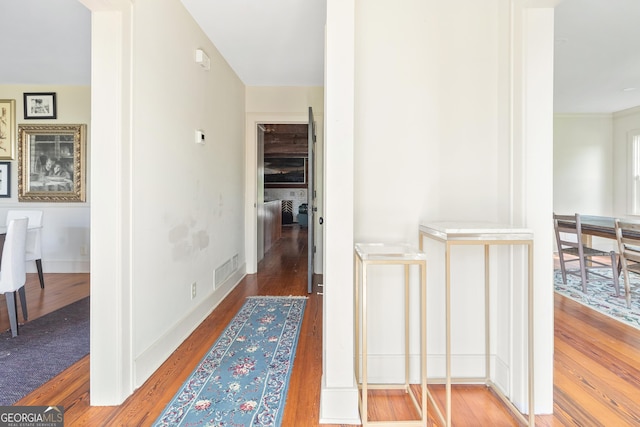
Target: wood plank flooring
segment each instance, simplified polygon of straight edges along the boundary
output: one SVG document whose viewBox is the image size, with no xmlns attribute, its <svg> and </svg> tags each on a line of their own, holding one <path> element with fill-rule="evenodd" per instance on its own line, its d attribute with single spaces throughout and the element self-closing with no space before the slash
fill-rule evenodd
<svg viewBox="0 0 640 427">
<path fill-rule="evenodd" d="M 285 227 L 282 239 L 278 240 L 260 264 L 258 273 L 246 277 L 236 288 L 171 356 L 152 377 L 120 406 L 89 407 L 89 357 L 83 359 L 17 403 L 21 405 L 64 405 L 66 426 L 148 426 L 154 421 L 243 303 L 247 295 L 306 295 L 306 230 L 295 227 Z M 624 325 L 556 294 L 555 300 L 554 415 L 536 416 L 536 426 L 640 426 L 640 331 Z M 322 297 L 314 293 L 309 296 L 289 388 L 283 423 L 283 427 L 318 426 L 322 360 Z M 489 389 L 482 386 L 453 386 L 453 424 L 457 426 L 514 426 L 518 424 Z M 46 288 L 40 291 L 36 274 L 29 276 L 28 285 L 30 320 L 87 296 L 89 292 L 89 275 L 63 274 L 45 274 Z M 404 395 L 378 391 L 371 394 L 370 415 L 376 419 L 411 418 L 412 410 Z M 0 296 L 0 330 L 8 327 L 5 298 Z M 445 395 L 441 386 L 430 386 L 436 397 L 441 403 Z M 436 425 L 430 412 L 429 426 Z"/>
</svg>

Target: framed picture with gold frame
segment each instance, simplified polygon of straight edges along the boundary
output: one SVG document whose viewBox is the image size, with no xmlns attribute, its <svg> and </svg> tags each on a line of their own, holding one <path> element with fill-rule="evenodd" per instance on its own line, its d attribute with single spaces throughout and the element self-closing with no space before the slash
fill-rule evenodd
<svg viewBox="0 0 640 427">
<path fill-rule="evenodd" d="M 15 100 L 11 99 L 0 100 L 0 160 L 13 160 L 15 156 L 15 141 L 16 135 L 15 128 L 16 124 L 15 107 Z"/>
<path fill-rule="evenodd" d="M 20 125 L 18 129 L 18 201 L 48 202 L 85 202 L 86 170 L 85 158 L 86 146 L 86 124 L 71 124 L 69 125 Z"/>
</svg>

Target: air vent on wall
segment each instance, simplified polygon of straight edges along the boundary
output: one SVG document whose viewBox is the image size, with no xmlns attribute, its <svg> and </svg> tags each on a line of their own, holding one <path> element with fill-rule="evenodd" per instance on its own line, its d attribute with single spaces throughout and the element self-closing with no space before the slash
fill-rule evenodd
<svg viewBox="0 0 640 427">
<path fill-rule="evenodd" d="M 214 285 L 214 289 L 217 289 L 219 285 L 223 283 L 238 267 L 238 256 L 237 254 L 220 266 L 215 270 Z"/>
</svg>

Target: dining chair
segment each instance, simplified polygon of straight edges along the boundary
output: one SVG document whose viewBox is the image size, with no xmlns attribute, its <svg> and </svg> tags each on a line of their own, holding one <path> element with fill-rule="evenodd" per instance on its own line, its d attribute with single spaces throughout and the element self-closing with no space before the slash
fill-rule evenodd
<svg viewBox="0 0 640 427">
<path fill-rule="evenodd" d="M 619 251 L 619 255 L 624 279 L 625 296 L 627 307 L 631 308 L 631 299 L 629 271 L 640 274 L 640 222 L 621 219 L 615 219 L 615 228 Z"/>
<path fill-rule="evenodd" d="M 619 282 L 619 272 L 616 253 L 612 251 L 607 252 L 590 247 L 585 244 L 583 239 L 580 215 L 576 213 L 575 215 L 558 215 L 553 213 L 555 232 L 563 283 L 566 283 L 568 274 L 574 275 L 580 277 L 583 292 L 587 293 L 587 284 L 590 274 L 602 278 L 612 280 L 616 295 L 620 297 Z M 598 269 L 610 269 L 612 273 L 610 277 L 595 271 Z M 578 268 L 568 268 L 567 264 L 578 262 Z M 609 262 L 602 261 L 602 257 L 607 257 Z"/>
<path fill-rule="evenodd" d="M 24 261 L 26 244 L 28 218 L 20 218 L 9 221 L 0 263 L 0 293 L 5 295 L 9 317 L 12 335 L 15 338 L 18 334 L 17 306 L 16 293 L 19 294 L 22 308 L 23 317 L 26 322 L 28 318 L 25 289 L 26 277 L 26 265 Z"/>
<path fill-rule="evenodd" d="M 27 234 L 26 251 L 25 261 L 35 261 L 41 288 L 44 288 L 44 282 L 42 265 L 41 234 L 41 230 L 43 219 L 43 211 L 39 210 L 9 210 L 7 214 L 7 225 L 11 219 L 27 217 L 29 222 Z"/>
</svg>

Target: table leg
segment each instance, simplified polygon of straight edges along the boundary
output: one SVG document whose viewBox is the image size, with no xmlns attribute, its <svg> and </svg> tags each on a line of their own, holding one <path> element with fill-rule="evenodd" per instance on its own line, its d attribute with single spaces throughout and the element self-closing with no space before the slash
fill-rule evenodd
<svg viewBox="0 0 640 427">
<path fill-rule="evenodd" d="M 486 244 L 484 245 L 485 275 L 484 279 L 485 281 L 485 383 L 488 384 L 490 380 L 490 308 L 490 246 Z"/>
<path fill-rule="evenodd" d="M 363 263 L 362 274 L 362 350 L 362 409 L 363 427 L 367 426 L 368 414 L 368 383 L 367 370 L 368 366 L 367 359 L 367 306 L 367 292 L 366 288 L 367 268 L 366 263 Z"/>
<path fill-rule="evenodd" d="M 446 426 L 451 427 L 451 288 L 450 265 L 450 253 L 451 247 L 448 241 L 446 244 L 445 257 L 445 275 L 446 295 L 445 299 L 446 313 L 446 391 Z"/>
<path fill-rule="evenodd" d="M 409 296 L 409 285 L 410 271 L 409 264 L 404 265 L 405 275 L 405 332 L 405 388 L 409 393 L 410 381 L 409 377 L 410 373 L 409 359 L 410 349 L 409 343 L 410 337 L 409 331 L 410 323 Z"/>
<path fill-rule="evenodd" d="M 534 328 L 533 315 L 534 311 L 533 274 L 533 242 L 529 242 L 527 245 L 528 257 L 528 356 L 529 378 L 528 390 L 529 392 L 529 426 L 535 426 L 534 386 Z"/>
<path fill-rule="evenodd" d="M 359 355 L 360 347 L 360 308 L 359 304 L 360 284 L 359 271 L 361 267 L 361 263 L 357 256 L 354 256 L 355 272 L 354 271 L 355 277 L 354 304 L 355 316 L 354 335 L 355 339 L 355 372 L 358 389 L 360 382 L 360 353 Z"/>
<path fill-rule="evenodd" d="M 427 308 L 426 285 L 426 261 L 420 265 L 421 273 L 420 289 L 421 297 L 421 367 L 422 401 L 422 421 L 426 424 L 428 415 L 427 392 L 427 367 L 426 362 L 427 354 L 426 313 Z"/>
</svg>

